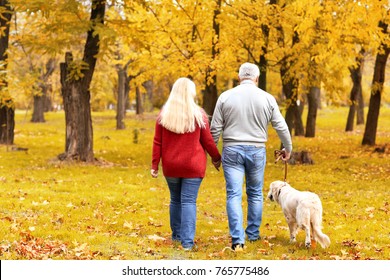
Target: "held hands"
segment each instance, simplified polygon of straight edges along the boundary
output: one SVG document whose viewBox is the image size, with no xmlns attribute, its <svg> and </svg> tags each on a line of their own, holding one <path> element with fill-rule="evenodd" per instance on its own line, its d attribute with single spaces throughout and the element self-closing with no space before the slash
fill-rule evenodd
<svg viewBox="0 0 390 280">
<path fill-rule="evenodd" d="M 158 170 L 151 169 L 150 173 L 151 171 L 151 175 L 153 178 L 157 178 L 158 176 Z"/>
<path fill-rule="evenodd" d="M 221 164 L 221 160 L 215 161 L 212 160 L 212 163 L 217 170 L 219 171 L 220 166 Z"/>
</svg>

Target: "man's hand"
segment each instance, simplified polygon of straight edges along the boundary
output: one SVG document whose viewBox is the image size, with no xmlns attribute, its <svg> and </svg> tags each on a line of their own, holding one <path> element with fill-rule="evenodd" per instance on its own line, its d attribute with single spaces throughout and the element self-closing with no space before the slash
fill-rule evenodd
<svg viewBox="0 0 390 280">
<path fill-rule="evenodd" d="M 283 151 L 281 159 L 284 161 L 288 161 L 290 159 L 291 155 L 292 154 L 288 152 L 284 149 L 281 151 Z"/>
<path fill-rule="evenodd" d="M 157 178 L 158 174 L 158 170 L 151 169 L 151 175 L 153 178 Z"/>
<path fill-rule="evenodd" d="M 217 170 L 219 171 L 220 166 L 221 164 L 221 160 L 215 161 L 212 160 L 212 163 Z"/>
</svg>

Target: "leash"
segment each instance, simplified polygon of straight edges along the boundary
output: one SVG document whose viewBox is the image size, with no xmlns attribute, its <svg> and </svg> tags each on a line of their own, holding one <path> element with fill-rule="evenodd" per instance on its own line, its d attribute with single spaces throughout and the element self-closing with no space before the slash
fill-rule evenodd
<svg viewBox="0 0 390 280">
<path fill-rule="evenodd" d="M 275 159 L 275 163 L 276 163 L 283 157 L 284 153 L 284 151 L 282 150 L 275 150 L 274 153 Z M 287 182 L 287 161 L 284 161 L 285 168 L 284 181 L 285 182 Z"/>
</svg>

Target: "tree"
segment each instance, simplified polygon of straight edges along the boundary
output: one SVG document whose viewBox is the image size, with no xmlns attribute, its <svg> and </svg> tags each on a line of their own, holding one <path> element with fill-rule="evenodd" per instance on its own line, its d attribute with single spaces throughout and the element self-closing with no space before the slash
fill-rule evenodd
<svg viewBox="0 0 390 280">
<path fill-rule="evenodd" d="M 13 144 L 14 140 L 14 128 L 15 124 L 14 115 L 14 103 L 13 98 L 9 95 L 8 88 L 7 74 L 8 56 L 7 52 L 9 43 L 10 23 L 12 16 L 13 12 L 9 0 L 0 0 L 0 69 L 0 143 L 5 144 Z"/>
<path fill-rule="evenodd" d="M 87 38 L 84 49 L 84 53 L 82 61 L 77 65 L 73 59 L 73 55 L 68 52 L 65 57 L 65 62 L 60 63 L 62 92 L 65 113 L 66 131 L 65 153 L 58 156 L 62 160 L 78 160 L 88 162 L 94 161 L 93 144 L 93 134 L 90 103 L 90 87 L 99 51 L 99 35 L 97 31 L 104 23 L 105 9 L 105 1 L 101 0 L 93 0 L 91 8 L 90 27 L 87 34 Z"/>
<path fill-rule="evenodd" d="M 117 107 L 116 122 L 116 129 L 120 130 L 125 129 L 125 125 L 124 121 L 126 109 L 126 100 L 128 99 L 129 93 L 129 86 L 130 78 L 127 73 L 129 64 L 132 62 L 128 61 L 125 65 L 117 64 L 116 69 L 117 69 L 118 81 Z"/>
<path fill-rule="evenodd" d="M 373 77 L 370 100 L 366 123 L 365 130 L 362 142 L 363 145 L 371 145 L 371 146 L 376 144 L 376 137 L 378 122 L 379 115 L 381 102 L 381 95 L 382 95 L 385 76 L 385 72 L 387 60 L 390 53 L 390 45 L 388 42 L 388 37 L 389 33 L 388 28 L 388 24 L 383 21 L 380 21 L 379 26 L 385 36 L 380 48 L 379 52 L 376 57 Z"/>
<path fill-rule="evenodd" d="M 359 110 L 360 105 L 362 102 L 363 97 L 362 92 L 362 74 L 364 63 L 364 49 L 362 49 L 360 53 L 361 55 L 356 58 L 357 62 L 356 66 L 350 66 L 350 74 L 353 84 L 350 95 L 350 105 L 348 117 L 345 131 L 353 131 L 354 123 L 355 116 Z"/>
<path fill-rule="evenodd" d="M 300 136 L 304 135 L 304 129 L 301 117 L 301 114 L 298 107 L 298 85 L 299 81 L 296 75 L 293 75 L 292 70 L 292 66 L 297 62 L 294 58 L 292 59 L 290 54 L 286 54 L 280 62 L 280 72 L 282 83 L 283 92 L 287 100 L 287 108 L 285 118 L 291 134 L 293 129 L 295 129 L 295 135 Z M 280 24 L 277 28 L 279 36 L 278 39 L 279 44 L 282 48 L 286 48 L 285 41 L 285 33 L 283 28 Z M 298 33 L 294 32 L 292 41 L 291 50 L 299 42 L 299 38 Z"/>
</svg>

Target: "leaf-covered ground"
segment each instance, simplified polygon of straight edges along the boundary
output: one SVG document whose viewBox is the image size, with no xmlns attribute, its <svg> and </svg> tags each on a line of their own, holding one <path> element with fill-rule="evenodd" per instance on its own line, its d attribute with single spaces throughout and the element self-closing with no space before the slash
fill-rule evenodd
<svg viewBox="0 0 390 280">
<path fill-rule="evenodd" d="M 181 259 L 268 259 L 272 260 L 287 259 L 355 260 L 374 259 L 390 259 L 390 109 L 382 107 L 377 136 L 378 152 L 375 147 L 362 147 L 361 142 L 364 126 L 360 126 L 352 133 L 345 133 L 344 129 L 347 112 L 346 108 L 325 108 L 319 112 L 316 138 L 293 137 L 294 150 L 308 150 L 315 161 L 315 165 L 289 165 L 288 180 L 296 189 L 314 191 L 321 197 L 324 209 L 323 220 L 323 230 L 331 239 L 331 246 L 326 249 L 314 245 L 308 251 L 304 245 L 304 232 L 299 232 L 296 244 L 289 244 L 288 228 L 279 206 L 265 199 L 263 221 L 261 228 L 262 241 L 247 244 L 244 252 L 232 252 L 229 248 L 230 244 L 225 207 L 225 192 L 223 174 L 209 165 L 198 198 L 198 214 L 196 240 L 197 250 L 190 252 L 183 251 L 179 245 L 171 242 L 168 216 L 169 194 L 164 178 L 152 179 L 149 173 L 155 114 L 136 117 L 130 113 L 126 120 L 127 130 L 115 131 L 115 112 L 94 113 L 94 151 L 99 163 L 94 165 L 63 163 L 56 160 L 56 156 L 64 151 L 64 115 L 60 112 L 46 114 L 46 123 L 34 124 L 29 122 L 30 116 L 21 111 L 16 115 L 15 145 L 29 151 L 18 151 L 6 146 L 0 146 L 0 259 Z M 284 173 L 283 165 L 274 163 L 273 151 L 281 145 L 274 132 L 270 128 L 264 191 L 265 196 L 270 183 L 275 180 L 282 180 Z"/>
</svg>

